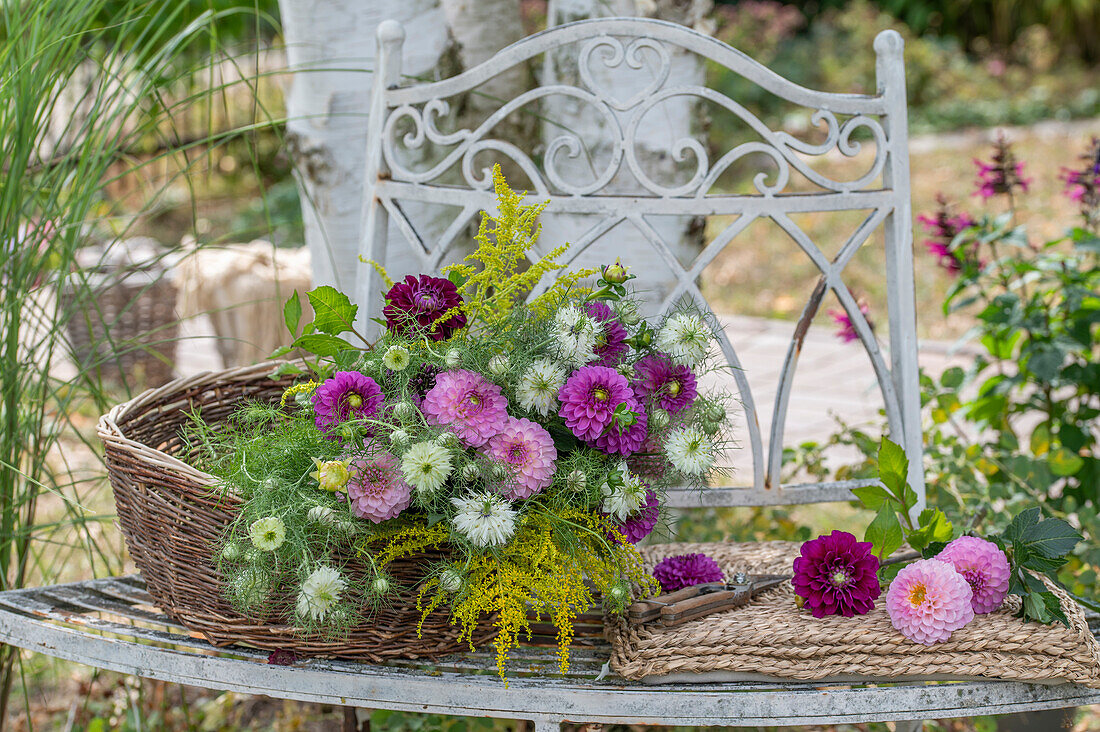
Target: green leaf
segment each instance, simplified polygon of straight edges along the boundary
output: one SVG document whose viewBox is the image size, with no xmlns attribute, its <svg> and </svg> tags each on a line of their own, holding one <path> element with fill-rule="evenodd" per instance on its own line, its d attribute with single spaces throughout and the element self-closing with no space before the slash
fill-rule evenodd
<svg viewBox="0 0 1100 732">
<path fill-rule="evenodd" d="M 1051 444 L 1051 433 L 1048 424 L 1042 421 L 1033 431 L 1030 438 L 1030 445 L 1031 453 L 1037 457 L 1044 455 L 1049 451 Z"/>
<path fill-rule="evenodd" d="M 357 312 L 358 306 L 352 304 L 347 296 L 330 286 L 323 286 L 306 293 L 315 313 L 314 324 L 316 330 L 333 336 L 352 330 Z"/>
<path fill-rule="evenodd" d="M 878 462 L 879 478 L 890 492 L 900 501 L 905 502 L 904 491 L 908 467 L 908 460 L 902 448 L 884 436 L 881 441 L 878 453 Z"/>
<path fill-rule="evenodd" d="M 883 487 L 873 485 L 852 489 L 852 492 L 863 505 L 865 507 L 871 510 L 876 511 L 889 501 L 895 500 Z"/>
<path fill-rule="evenodd" d="M 1049 455 L 1048 461 L 1049 467 L 1054 474 L 1062 477 L 1074 475 L 1084 466 L 1084 458 L 1065 447 L 1061 447 Z"/>
<path fill-rule="evenodd" d="M 1008 543 L 1012 543 L 1016 541 L 1028 530 L 1038 522 L 1041 516 L 1040 510 L 1037 506 L 1026 509 L 1015 516 L 1003 533 L 1003 540 Z"/>
<path fill-rule="evenodd" d="M 954 389 L 958 388 L 963 382 L 965 373 L 963 369 L 959 367 L 952 367 L 944 371 L 941 377 L 941 383 L 945 388 Z"/>
<path fill-rule="evenodd" d="M 434 513 L 430 513 L 427 518 L 428 525 L 429 527 L 439 523 L 448 517 L 444 514 Z"/>
<path fill-rule="evenodd" d="M 879 509 L 874 519 L 867 528 L 864 539 L 872 543 L 872 553 L 879 557 L 880 561 L 884 560 L 904 542 L 903 532 L 896 512 L 891 505 L 885 505 Z"/>
<path fill-rule="evenodd" d="M 911 547 L 917 551 L 922 551 L 933 542 L 941 543 L 949 541 L 953 535 L 953 526 L 941 510 L 929 508 L 922 511 L 918 519 L 918 529 L 909 533 L 906 539 Z"/>
<path fill-rule="evenodd" d="M 267 357 L 270 359 L 275 359 L 285 355 L 293 351 L 293 347 L 289 346 L 281 346 L 275 350 Z"/>
<path fill-rule="evenodd" d="M 333 357 L 343 350 L 355 350 L 354 346 L 345 340 L 334 335 L 320 333 L 303 335 L 295 340 L 293 345 L 322 357 Z"/>
<path fill-rule="evenodd" d="M 302 307 L 298 292 L 295 290 L 284 305 L 283 312 L 286 325 L 292 337 L 298 336 L 298 328 L 302 313 Z"/>
<path fill-rule="evenodd" d="M 303 370 L 297 366 L 291 363 L 282 363 L 267 376 L 273 380 L 277 380 L 285 375 L 297 375 L 303 373 Z"/>
<path fill-rule="evenodd" d="M 1019 546 L 1049 559 L 1059 558 L 1064 556 L 1074 549 L 1083 537 L 1066 522 L 1055 518 L 1048 518 L 1027 527 L 1015 542 Z"/>
</svg>

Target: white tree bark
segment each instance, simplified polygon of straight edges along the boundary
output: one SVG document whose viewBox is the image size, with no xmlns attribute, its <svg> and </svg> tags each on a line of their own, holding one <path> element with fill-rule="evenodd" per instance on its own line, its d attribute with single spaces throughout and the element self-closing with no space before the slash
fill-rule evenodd
<svg viewBox="0 0 1100 732">
<path fill-rule="evenodd" d="M 463 69 L 468 69 L 488 59 L 504 47 L 522 38 L 524 34 L 519 0 L 441 0 L 457 50 L 458 57 Z M 483 115 L 496 110 L 505 102 L 527 89 L 529 81 L 525 68 L 517 67 L 488 81 L 478 89 L 479 93 L 470 97 L 466 103 L 474 114 Z"/>
<path fill-rule="evenodd" d="M 700 108 L 687 97 L 677 97 L 658 106 L 643 119 L 633 143 L 639 163 L 650 178 L 666 186 L 697 162 L 691 159 L 677 163 L 672 154 L 678 141 L 691 136 L 706 144 Z M 606 121 L 593 106 L 560 95 L 546 99 L 543 138 L 545 144 L 562 134 L 563 128 L 576 135 L 586 147 L 584 154 L 572 159 L 559 154 L 556 163 L 570 181 L 591 181 L 610 156 L 611 139 Z M 709 33 L 707 17 L 713 5 L 712 0 L 548 0 L 548 27 L 583 19 L 621 15 L 654 17 L 679 23 Z M 665 262 L 634 226 L 624 222 L 605 234 L 575 261 L 579 266 L 597 266 L 622 258 L 640 278 L 637 285 L 649 293 L 649 302 L 656 306 L 676 283 Z M 646 219 L 683 264 L 694 258 L 702 243 L 702 222 L 686 216 L 659 216 Z M 578 239 L 597 222 L 594 217 L 555 214 L 550 210 L 543 217 L 542 246 L 547 248 Z M 646 84 L 645 71 L 624 74 L 626 63 L 618 70 L 603 69 L 595 56 L 589 68 L 596 83 L 625 99 Z M 664 88 L 705 85 L 705 68 L 698 55 L 682 51 L 671 54 L 671 69 Z M 541 84 L 580 85 L 576 62 L 576 47 L 561 54 L 548 54 Z M 624 166 L 601 193 L 630 194 L 646 192 Z M 621 126 L 625 128 L 628 113 L 618 113 Z"/>
<path fill-rule="evenodd" d="M 287 147 L 296 164 L 302 202 L 306 240 L 312 255 L 314 285 L 331 284 L 346 292 L 354 292 L 356 275 L 363 272 L 358 264 L 368 109 L 376 42 L 375 29 L 382 20 L 393 18 L 405 25 L 408 34 L 403 62 L 407 75 L 429 75 L 438 67 L 451 45 L 446 20 L 438 0 L 279 0 L 289 67 L 294 73 L 287 96 Z M 415 268 L 407 248 L 394 246 L 386 264 L 396 271 L 410 271 Z"/>
</svg>

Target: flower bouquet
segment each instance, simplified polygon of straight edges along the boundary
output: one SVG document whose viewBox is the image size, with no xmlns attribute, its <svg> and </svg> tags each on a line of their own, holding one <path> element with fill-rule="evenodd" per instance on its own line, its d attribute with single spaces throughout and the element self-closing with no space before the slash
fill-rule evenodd
<svg viewBox="0 0 1100 732">
<path fill-rule="evenodd" d="M 191 454 L 243 502 L 216 551 L 228 601 L 245 616 L 281 618 L 305 634 L 335 635 L 365 624 L 387 603 L 414 601 L 422 617 L 445 608 L 467 642 L 479 628 L 493 626 L 500 673 L 533 614 L 548 616 L 557 628 L 562 668 L 566 668 L 574 618 L 601 598 L 606 610 L 622 611 L 634 593 L 658 590 L 634 546 L 659 524 L 663 490 L 671 485 L 704 484 L 728 438 L 727 395 L 702 393 L 698 379 L 709 367 L 714 335 L 707 315 L 689 306 L 647 322 L 627 285 L 632 277 L 623 265 L 563 273 L 563 245 L 525 267 L 543 206 L 526 204 L 509 189 L 498 169 L 494 174 L 500 214 L 485 214 L 476 237 L 478 250 L 438 277 L 425 274 L 394 282 L 375 264 L 387 286 L 381 336 L 371 341 L 355 329 L 357 306 L 330 286 L 308 292 L 315 319 L 303 326 L 297 294 L 283 308 L 295 347 L 313 354 L 300 365 L 284 364 L 279 373 L 296 377 L 279 402 L 245 401 L 223 422 L 209 425 L 198 412 L 184 433 Z M 395 562 L 411 559 L 423 565 L 414 587 L 391 570 Z M 540 295 L 528 296 L 544 280 L 552 281 Z"/>
</svg>

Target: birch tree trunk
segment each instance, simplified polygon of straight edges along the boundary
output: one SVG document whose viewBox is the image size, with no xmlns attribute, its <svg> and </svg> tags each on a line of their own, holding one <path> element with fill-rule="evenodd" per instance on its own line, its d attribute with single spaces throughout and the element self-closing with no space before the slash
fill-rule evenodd
<svg viewBox="0 0 1100 732">
<path fill-rule="evenodd" d="M 451 42 L 445 17 L 438 0 L 279 0 L 289 68 L 294 73 L 287 95 L 287 149 L 296 165 L 307 242 L 312 256 L 314 285 L 330 284 L 346 292 L 354 291 L 356 274 L 363 271 L 358 264 L 368 108 L 376 44 L 375 29 L 382 20 L 393 18 L 405 25 L 407 34 L 403 69 L 410 75 L 434 75 L 447 54 Z M 408 248 L 394 246 L 386 264 L 396 271 L 415 270 Z"/>
<path fill-rule="evenodd" d="M 706 147 L 702 110 L 689 97 L 675 97 L 653 109 L 639 126 L 633 143 L 638 162 L 651 179 L 663 185 L 685 178 L 685 170 L 694 169 L 695 160 L 677 161 L 673 155 L 678 141 L 692 136 Z M 611 135 L 606 121 L 593 106 L 565 96 L 551 96 L 545 102 L 544 145 L 561 135 L 563 129 L 577 136 L 585 147 L 584 154 L 571 159 L 559 154 L 556 164 L 571 181 L 592 179 L 611 156 Z M 712 0 L 548 0 L 548 27 L 588 18 L 615 16 L 647 16 L 675 22 L 709 32 L 707 17 L 713 6 Z M 676 284 L 666 263 L 634 225 L 623 222 L 599 238 L 575 263 L 582 266 L 597 266 L 622 257 L 640 278 L 637 284 L 648 292 L 652 310 Z M 645 218 L 682 263 L 690 262 L 702 247 L 703 222 L 689 216 L 663 216 Z M 543 215 L 542 245 L 548 248 L 566 241 L 576 241 L 598 221 L 590 216 L 562 215 L 549 211 Z M 705 68 L 699 56 L 683 51 L 672 53 L 670 72 L 663 88 L 705 85 Z M 564 54 L 547 54 L 541 84 L 580 85 L 575 47 Z M 646 80 L 625 78 L 601 67 L 595 56 L 589 68 L 595 83 L 625 99 L 636 90 L 623 88 L 624 81 L 643 87 Z M 601 193 L 624 195 L 647 193 L 623 164 L 616 176 Z M 617 114 L 624 129 L 629 112 Z"/>
</svg>

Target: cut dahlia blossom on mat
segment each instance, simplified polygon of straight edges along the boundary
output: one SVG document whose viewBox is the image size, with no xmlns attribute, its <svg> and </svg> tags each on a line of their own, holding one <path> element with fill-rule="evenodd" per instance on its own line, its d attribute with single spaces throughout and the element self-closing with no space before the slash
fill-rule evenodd
<svg viewBox="0 0 1100 732">
<path fill-rule="evenodd" d="M 329 638 L 370 625 L 373 612 L 412 593 L 422 619 L 443 610 L 470 643 L 493 627 L 501 673 L 520 635 L 530 631 L 529 609 L 534 608 L 558 626 L 563 671 L 574 617 L 600 600 L 609 612 L 622 612 L 634 588 L 653 594 L 659 585 L 643 568 L 636 544 L 660 527 L 666 488 L 705 485 L 715 473 L 717 456 L 730 445 L 729 396 L 700 386 L 709 371 L 720 370 L 710 314 L 688 307 L 645 321 L 631 288 L 628 264 L 567 273 L 558 262 L 566 247 L 539 258 L 532 254 L 540 206 L 525 205 L 496 172 L 500 214 L 485 214 L 473 256 L 439 274 L 412 274 L 390 284 L 380 304 L 382 333 L 368 338 L 358 306 L 330 286 L 308 292 L 316 319 L 303 325 L 297 294 L 284 307 L 292 345 L 317 357 L 279 371 L 297 377 L 278 404 L 242 402 L 229 420 L 207 425 L 197 413 L 186 437 L 203 466 L 244 503 L 215 554 L 229 589 L 225 597 L 247 618 L 276 618 L 304 636 Z M 422 561 L 424 577 L 408 588 L 389 573 L 397 561 Z M 543 293 L 524 302 L 517 297 L 538 285 Z"/>
</svg>

